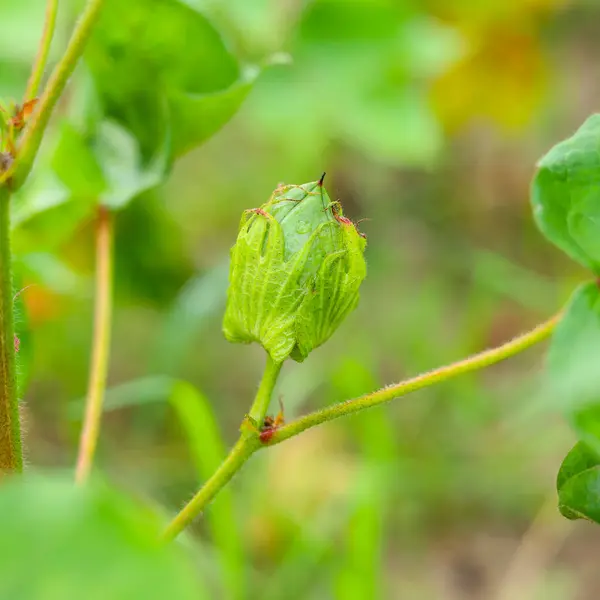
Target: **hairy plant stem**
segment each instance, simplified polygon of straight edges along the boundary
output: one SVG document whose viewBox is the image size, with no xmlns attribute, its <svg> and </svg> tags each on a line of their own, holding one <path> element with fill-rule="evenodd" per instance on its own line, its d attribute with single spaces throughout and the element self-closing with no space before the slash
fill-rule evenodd
<svg viewBox="0 0 600 600">
<path fill-rule="evenodd" d="M 399 383 L 390 385 L 372 393 L 331 406 L 308 414 L 278 429 L 269 441 L 269 445 L 274 445 L 299 434 L 303 431 L 329 421 L 361 411 L 388 402 L 417 390 L 437 384 L 462 374 L 481 369 L 499 362 L 519 353 L 545 339 L 551 334 L 563 314 L 558 314 L 530 331 L 496 348 L 490 349 L 457 362 L 435 369 Z"/>
<path fill-rule="evenodd" d="M 272 393 L 283 363 L 275 363 L 267 352 L 267 359 L 262 379 L 254 401 L 250 411 L 249 416 L 260 426 L 263 422 L 270 404 Z"/>
<path fill-rule="evenodd" d="M 227 457 L 214 474 L 174 518 L 163 532 L 163 540 L 168 541 L 174 539 L 195 517 L 199 515 L 220 490 L 227 484 L 253 453 L 262 448 L 282 442 L 320 424 L 373 407 L 420 389 L 437 384 L 462 374 L 484 368 L 511 357 L 544 340 L 550 335 L 563 314 L 558 314 L 525 334 L 519 336 L 497 348 L 487 350 L 460 361 L 447 365 L 377 391 L 309 414 L 281 427 L 265 442 L 261 441 L 258 432 L 253 435 L 242 435 Z M 269 403 L 264 396 L 267 392 L 269 400 L 281 365 L 275 370 L 276 365 L 268 360 L 265 374 L 250 414 L 256 422 L 261 423 Z M 261 420 L 257 420 L 253 415 L 262 416 Z"/>
<path fill-rule="evenodd" d="M 5 186 L 0 186 L 0 473 L 22 472 L 22 448 L 17 390 L 14 326 L 13 297 L 10 239 L 10 190 Z"/>
<path fill-rule="evenodd" d="M 262 445 L 257 432 L 253 435 L 243 428 L 242 434 L 225 459 L 213 475 L 174 518 L 163 532 L 162 538 L 166 541 L 176 538 L 179 533 L 199 515 L 215 496 L 231 479 L 242 466 Z M 268 409 L 274 388 L 283 363 L 275 363 L 267 352 L 266 364 L 261 382 L 248 416 L 260 427 L 263 422 Z"/>
<path fill-rule="evenodd" d="M 71 38 L 63 55 L 55 67 L 41 96 L 38 105 L 33 113 L 20 141 L 14 163 L 4 174 L 0 175 L 0 184 L 10 179 L 14 190 L 19 188 L 25 181 L 32 167 L 52 112 L 66 85 L 84 49 L 93 27 L 99 16 L 104 0 L 88 0 L 85 8 L 73 31 Z"/>
<path fill-rule="evenodd" d="M 113 253 L 113 217 L 108 208 L 101 205 L 98 207 L 96 251 L 96 292 L 92 355 L 84 420 L 76 466 L 75 479 L 77 483 L 84 483 L 88 477 L 91 470 L 99 433 L 109 360 L 112 307 Z"/>
<path fill-rule="evenodd" d="M 24 97 L 24 102 L 32 99 L 36 97 L 38 92 L 40 82 L 44 72 L 54 32 L 58 7 L 58 0 L 48 0 L 46 10 L 44 27 L 34 65 L 31 72 Z"/>
</svg>

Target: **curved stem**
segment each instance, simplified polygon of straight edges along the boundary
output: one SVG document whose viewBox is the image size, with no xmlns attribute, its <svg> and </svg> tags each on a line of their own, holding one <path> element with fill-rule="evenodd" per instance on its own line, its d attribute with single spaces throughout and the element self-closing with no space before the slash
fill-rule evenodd
<svg viewBox="0 0 600 600">
<path fill-rule="evenodd" d="M 267 352 L 266 365 L 261 382 L 254 401 L 250 411 L 249 416 L 260 426 L 263 422 L 271 400 L 272 393 L 283 363 L 275 363 Z"/>
<path fill-rule="evenodd" d="M 96 299 L 94 321 L 93 344 L 92 357 L 86 402 L 86 408 L 75 474 L 76 483 L 83 483 L 89 477 L 99 434 L 109 357 L 112 306 L 113 234 L 113 217 L 107 207 L 99 206 L 97 224 L 96 275 Z"/>
<path fill-rule="evenodd" d="M 6 186 L 0 186 L 0 471 L 5 473 L 12 472 L 20 472 L 22 468 L 22 455 L 19 410 L 17 392 L 13 302 L 13 296 L 10 241 L 10 192 Z"/>
<path fill-rule="evenodd" d="M 252 433 L 244 431 L 228 455 L 213 475 L 173 519 L 163 532 L 162 537 L 165 541 L 172 540 L 203 511 L 215 496 L 230 480 L 255 451 L 259 450 L 262 445 L 257 431 Z M 273 390 L 282 367 L 282 363 L 275 363 L 267 352 L 267 359 L 261 382 L 248 416 L 258 425 L 262 424 L 270 403 Z"/>
<path fill-rule="evenodd" d="M 420 389 L 434 385 L 468 372 L 475 371 L 502 361 L 514 355 L 547 338 L 551 334 L 563 314 L 558 314 L 530 331 L 496 348 L 487 350 L 452 364 L 438 368 L 415 377 L 383 388 L 375 392 L 316 411 L 298 419 L 278 429 L 269 441 L 269 445 L 274 445 L 299 434 L 303 431 L 329 421 L 367 409 L 390 401 L 394 399 Z"/>
<path fill-rule="evenodd" d="M 24 99 L 24 103 L 36 97 L 38 92 L 40 82 L 44 72 L 54 32 L 58 7 L 58 0 L 48 0 L 46 10 L 44 27 L 37 55 L 28 81 Z"/>
<path fill-rule="evenodd" d="M 235 474 L 255 451 L 261 446 L 257 438 L 241 436 L 238 440 L 226 458 L 212 476 L 166 527 L 161 536 L 163 540 L 168 541 L 175 539 L 204 509 L 224 486 L 228 483 Z"/>
<path fill-rule="evenodd" d="M 302 417 L 280 428 L 267 440 L 261 440 L 257 432 L 253 435 L 242 435 L 228 456 L 215 473 L 171 522 L 164 531 L 162 536 L 165 541 L 174 539 L 204 508 L 229 481 L 254 452 L 264 447 L 273 445 L 300 434 L 303 431 L 319 424 L 381 404 L 414 391 L 439 383 L 456 376 L 492 365 L 516 354 L 543 340 L 549 336 L 563 314 L 559 314 L 529 332 L 513 339 L 500 347 L 489 350 L 452 364 L 447 365 L 364 396 L 338 404 Z M 255 422 L 262 423 L 281 364 L 274 364 L 269 356 L 263 378 L 250 413 Z"/>
<path fill-rule="evenodd" d="M 53 109 L 62 93 L 83 51 L 92 29 L 99 16 L 104 0 L 89 0 L 76 26 L 64 53 L 51 75 L 38 104 L 22 136 L 15 161 L 12 167 L 0 177 L 0 184 L 11 177 L 13 184 L 13 189 L 20 187 L 27 178 L 42 140 L 43 134 L 48 123 Z"/>
</svg>

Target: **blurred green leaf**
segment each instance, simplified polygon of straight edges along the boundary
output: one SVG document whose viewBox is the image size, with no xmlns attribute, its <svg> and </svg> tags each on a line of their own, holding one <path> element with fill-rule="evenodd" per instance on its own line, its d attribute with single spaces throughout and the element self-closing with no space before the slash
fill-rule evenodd
<svg viewBox="0 0 600 600">
<path fill-rule="evenodd" d="M 52 235 L 63 241 L 75 227 L 91 216 L 99 202 L 115 210 L 121 209 L 142 193 L 161 183 L 167 171 L 169 147 L 166 141 L 158 148 L 156 156 L 147 164 L 142 163 L 137 141 L 129 132 L 116 123 L 105 120 L 94 124 L 94 133 L 84 133 L 71 122 L 63 121 L 54 147 L 50 152 L 48 163 L 30 178 L 18 195 L 18 200 L 14 203 L 12 224 L 14 228 L 40 216 L 44 218 L 44 230 L 52 229 Z M 53 227 L 49 227 L 48 218 L 42 213 L 53 210 L 58 214 Z"/>
<path fill-rule="evenodd" d="M 571 478 L 593 467 L 600 465 L 600 455 L 595 452 L 586 444 L 580 441 L 576 443 L 564 459 L 557 475 L 556 487 L 559 492 Z"/>
<path fill-rule="evenodd" d="M 115 210 L 122 208 L 131 200 L 135 198 L 142 192 L 160 184 L 167 171 L 168 163 L 168 146 L 165 142 L 159 146 L 157 154 L 147 166 L 143 165 L 136 139 L 125 129 L 117 124 L 109 121 L 105 121 L 100 124 L 95 141 L 94 150 L 100 168 L 103 173 L 106 184 L 106 188 L 100 196 L 102 203 Z"/>
<path fill-rule="evenodd" d="M 428 100 L 426 80 L 437 75 L 459 56 L 458 35 L 431 19 L 425 19 L 408 3 L 356 1 L 344 6 L 344 11 L 336 0 L 323 0 L 310 3 L 302 14 L 291 52 L 295 63 L 290 69 L 272 69 L 256 91 L 251 108 L 263 133 L 266 128 L 274 135 L 284 128 L 294 143 L 289 146 L 289 153 L 322 153 L 329 144 L 344 143 L 384 164 L 429 166 L 438 155 L 443 139 L 443 132 Z"/>
<path fill-rule="evenodd" d="M 179 290 L 192 275 L 194 271 L 180 228 L 167 208 L 158 190 L 154 188 L 141 193 L 124 207 L 116 221 L 115 262 L 115 288 L 117 295 L 123 298 L 148 301 L 156 305 L 172 302 Z"/>
<path fill-rule="evenodd" d="M 93 134 L 83 134 L 70 123 L 63 123 L 61 134 L 52 158 L 51 165 L 60 180 L 70 191 L 74 199 L 79 201 L 91 198 L 115 210 L 120 209 L 141 193 L 159 184 L 165 175 L 168 167 L 168 143 L 157 144 L 157 153 L 148 164 L 143 165 L 137 141 L 128 131 L 115 122 L 104 120 L 95 125 Z"/>
<path fill-rule="evenodd" d="M 224 126 L 238 109 L 250 90 L 259 73 L 258 68 L 248 68 L 241 78 L 222 91 L 204 94 L 196 94 L 174 91 L 169 94 L 170 109 L 174 126 L 174 151 L 177 156 L 185 153 L 202 143 Z"/>
<path fill-rule="evenodd" d="M 544 235 L 572 258 L 595 272 L 600 272 L 600 189 L 597 184 L 600 177 L 600 114 L 590 116 L 573 136 L 556 145 L 539 161 L 539 169 L 532 184 L 532 202 L 535 220 Z"/>
<path fill-rule="evenodd" d="M 569 519 L 577 519 L 584 518 L 600 523 L 600 455 L 583 442 L 578 442 L 567 455 L 563 461 L 557 477 L 558 503 L 561 514 Z"/>
<path fill-rule="evenodd" d="M 62 205 L 71 200 L 71 195 L 68 189 L 60 180 L 56 173 L 48 168 L 44 168 L 28 179 L 24 186 L 18 191 L 15 197 L 15 201 L 11 203 L 11 227 L 15 229 L 30 219 L 47 211 Z"/>
<path fill-rule="evenodd" d="M 106 187 L 106 181 L 91 146 L 91 140 L 87 138 L 70 123 L 64 121 L 61 125 L 57 143 L 50 161 L 50 165 L 54 172 L 65 187 L 70 191 L 72 196 L 78 199 L 90 199 L 97 200 Z"/>
<path fill-rule="evenodd" d="M 206 597 L 195 576 L 193 567 L 179 547 L 162 545 L 158 540 L 159 524 L 147 508 L 98 482 L 84 487 L 75 487 L 70 476 L 45 476 L 29 473 L 26 478 L 12 478 L 4 482 L 0 494 L 0 597 L 24 600 L 78 600 L 84 597 L 91 600 L 128 600 L 139 597 L 199 600 Z"/>
<path fill-rule="evenodd" d="M 579 287 L 572 296 L 564 316 L 557 326 L 552 339 L 548 355 L 548 393 L 557 398 L 572 421 L 581 439 L 600 451 L 600 372 L 597 367 L 597 358 L 600 345 L 600 290 L 594 281 Z"/>
<path fill-rule="evenodd" d="M 219 34 L 208 20 L 190 4 L 174 0 L 134 0 L 124 3 L 119 0 L 109 0 L 98 25 L 87 47 L 86 58 L 107 116 L 116 120 L 133 133 L 139 141 L 142 155 L 146 161 L 154 155 L 157 145 L 169 129 L 175 141 L 174 155 L 179 155 L 204 141 L 226 122 L 235 112 L 249 88 L 250 79 L 240 76 L 240 69 L 234 56 L 229 52 Z"/>
<path fill-rule="evenodd" d="M 190 451 L 198 472 L 200 482 L 204 482 L 212 476 L 226 455 L 226 449 L 220 434 L 212 406 L 206 397 L 192 385 L 183 381 L 176 381 L 173 386 L 169 401 L 176 411 L 186 434 Z M 227 590 L 226 598 L 237 599 L 245 597 L 245 558 L 239 534 L 240 523 L 236 516 L 231 487 L 227 487 L 220 492 L 207 511 L 214 543 L 218 550 L 223 573 L 221 581 Z"/>
<path fill-rule="evenodd" d="M 161 372 L 176 374 L 178 369 L 190 352 L 192 343 L 195 338 L 211 320 L 220 318 L 225 306 L 228 281 L 229 265 L 226 261 L 201 274 L 190 279 L 179 292 L 172 306 L 167 313 L 164 324 L 159 334 L 152 368 Z"/>
<path fill-rule="evenodd" d="M 104 406 L 104 412 L 157 403 L 169 403 L 175 411 L 188 442 L 189 449 L 201 483 L 210 478 L 226 455 L 226 447 L 221 437 L 211 404 L 201 392 L 187 382 L 164 376 L 153 376 L 125 383 L 107 390 Z M 245 558 L 239 536 L 240 525 L 236 516 L 233 498 L 230 488 L 225 488 L 211 504 L 207 512 L 214 543 L 222 570 L 221 584 L 227 588 L 227 598 L 236 599 L 244 597 L 245 581 Z M 81 418 L 83 414 L 83 398 L 73 403 L 71 415 L 75 418 Z"/>
</svg>

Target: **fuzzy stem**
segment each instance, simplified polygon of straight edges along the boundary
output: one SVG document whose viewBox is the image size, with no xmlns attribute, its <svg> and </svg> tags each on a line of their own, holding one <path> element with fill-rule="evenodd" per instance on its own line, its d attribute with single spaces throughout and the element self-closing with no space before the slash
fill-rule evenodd
<svg viewBox="0 0 600 600">
<path fill-rule="evenodd" d="M 31 169 L 52 112 L 66 85 L 84 49 L 93 27 L 99 16 L 104 0 L 89 0 L 75 28 L 65 51 L 52 73 L 36 108 L 25 130 L 17 151 L 16 159 L 12 167 L 0 177 L 0 184 L 10 178 L 14 189 L 20 187 L 26 179 Z"/>
<path fill-rule="evenodd" d="M 272 393 L 283 363 L 275 363 L 267 352 L 266 363 L 262 379 L 254 401 L 250 411 L 249 416 L 260 426 L 263 422 L 270 404 Z"/>
<path fill-rule="evenodd" d="M 166 541 L 172 540 L 203 511 L 215 496 L 231 479 L 253 453 L 259 449 L 262 445 L 257 431 L 255 435 L 242 434 L 228 455 L 213 475 L 184 507 L 172 520 L 162 534 L 162 538 Z M 259 426 L 262 424 L 270 403 L 273 390 L 282 367 L 282 363 L 275 363 L 267 352 L 267 359 L 261 382 L 248 416 Z"/>
<path fill-rule="evenodd" d="M 58 7 L 58 0 L 48 0 L 46 10 L 44 27 L 36 59 L 29 78 L 24 98 L 24 102 L 32 99 L 36 97 L 38 92 L 40 82 L 44 72 L 54 32 Z"/>
<path fill-rule="evenodd" d="M 307 429 L 328 421 L 373 407 L 422 388 L 428 387 L 468 372 L 477 370 L 494 364 L 521 352 L 546 338 L 551 334 L 563 314 L 558 314 L 529 332 L 513 339 L 500 347 L 488 350 L 463 360 L 437 369 L 353 400 L 347 401 L 310 414 L 276 430 L 273 436 L 267 441 L 261 441 L 259 435 L 242 437 L 238 441 L 228 456 L 215 473 L 171 522 L 164 531 L 162 537 L 165 541 L 173 540 L 205 507 L 230 480 L 254 452 L 264 447 L 273 445 L 300 434 Z M 264 375 L 250 414 L 255 419 L 261 416 L 260 424 L 268 407 L 272 391 L 281 366 L 274 363 L 268 358 Z"/>
<path fill-rule="evenodd" d="M 241 436 L 217 470 L 166 527 L 161 536 L 164 541 L 169 541 L 174 539 L 198 516 L 217 494 L 232 478 L 253 453 L 261 446 L 257 438 Z"/>
<path fill-rule="evenodd" d="M 113 217 L 107 208 L 100 205 L 98 209 L 96 261 L 96 297 L 94 321 L 93 346 L 85 414 L 76 468 L 75 477 L 76 483 L 84 483 L 89 475 L 91 468 L 99 434 L 109 357 L 112 307 L 113 251 Z"/>
<path fill-rule="evenodd" d="M 445 381 L 462 374 L 478 370 L 492 365 L 519 353 L 547 338 L 552 332 L 562 316 L 558 314 L 530 331 L 496 348 L 487 350 L 452 364 L 438 368 L 415 377 L 383 388 L 375 392 L 316 411 L 302 417 L 278 429 L 269 441 L 269 445 L 274 445 L 299 434 L 303 431 L 329 421 L 361 411 L 390 401 L 410 393 Z"/>
<path fill-rule="evenodd" d="M 10 190 L 5 186 L 0 186 L 0 472 L 22 472 L 22 454 L 19 409 L 17 393 L 13 301 L 10 240 Z"/>
</svg>

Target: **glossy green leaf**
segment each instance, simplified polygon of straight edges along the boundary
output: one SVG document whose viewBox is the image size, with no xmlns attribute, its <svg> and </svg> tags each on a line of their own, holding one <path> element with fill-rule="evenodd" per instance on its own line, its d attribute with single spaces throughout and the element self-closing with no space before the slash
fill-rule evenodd
<svg viewBox="0 0 600 600">
<path fill-rule="evenodd" d="M 592 115 L 569 139 L 563 141 L 550 150 L 539 162 L 539 169 L 532 184 L 532 201 L 534 216 L 539 228 L 547 238 L 578 262 L 596 272 L 600 272 L 600 189 L 597 184 L 600 179 L 600 114 Z"/>
<path fill-rule="evenodd" d="M 575 291 L 564 316 L 558 325 L 552 338 L 548 356 L 548 393 L 558 400 L 575 427 L 581 439 L 600 452 L 600 372 L 597 365 L 597 358 L 600 347 L 600 290 L 594 282 L 582 285 Z"/>
<path fill-rule="evenodd" d="M 0 597 L 24 600 L 77 600 L 84 598 L 91 600 L 129 600 L 133 598 L 167 598 L 175 600 L 200 600 L 207 598 L 189 560 L 176 545 L 167 546 L 158 542 L 159 524 L 153 514 L 144 506 L 97 482 L 84 487 L 74 486 L 70 475 L 49 477 L 31 473 L 25 478 L 15 478 L 5 481 L 0 492 Z"/>
<path fill-rule="evenodd" d="M 562 462 L 557 478 L 556 486 L 559 492 L 571 478 L 593 467 L 600 465 L 600 454 L 596 453 L 590 446 L 581 441 L 576 443 L 574 447 L 569 452 Z"/>
<path fill-rule="evenodd" d="M 180 154 L 205 140 L 233 115 L 249 88 L 249 80 L 240 74 L 239 66 L 216 30 L 203 14 L 193 8 L 192 4 L 173 0 L 109 0 L 87 48 L 86 58 L 107 116 L 116 120 L 133 133 L 139 141 L 144 160 L 154 155 L 157 145 L 170 129 L 176 143 L 173 154 Z"/>
<path fill-rule="evenodd" d="M 600 455 L 583 442 L 578 442 L 571 450 L 564 459 L 557 477 L 558 503 L 561 514 L 569 519 L 585 518 L 600 523 Z"/>
</svg>

